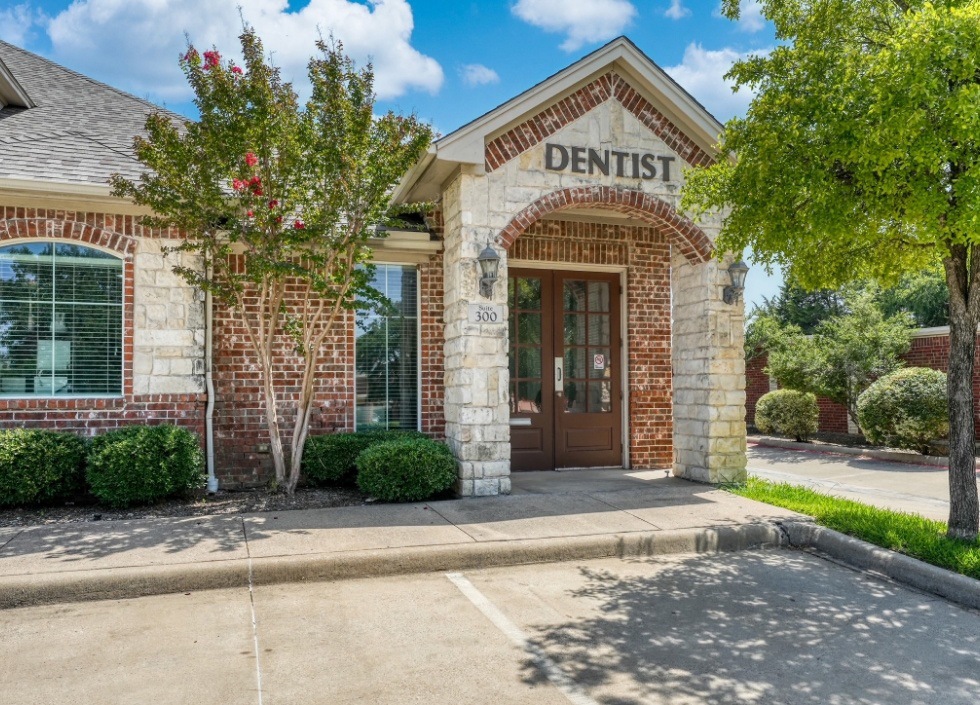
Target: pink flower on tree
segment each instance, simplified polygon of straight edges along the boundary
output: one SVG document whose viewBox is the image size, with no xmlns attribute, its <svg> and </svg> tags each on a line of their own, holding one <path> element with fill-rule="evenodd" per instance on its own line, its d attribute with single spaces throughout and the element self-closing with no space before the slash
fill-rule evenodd
<svg viewBox="0 0 980 705">
<path fill-rule="evenodd" d="M 293 224 L 293 228 L 297 230 L 305 229 L 305 225 L 302 220 L 296 220 Z"/>
<path fill-rule="evenodd" d="M 240 191 L 244 189 L 248 186 L 248 182 L 237 178 L 232 180 L 232 188 L 236 191 Z"/>
<path fill-rule="evenodd" d="M 204 69 L 206 70 L 217 67 L 220 62 L 220 54 L 216 51 L 205 51 L 203 55 L 204 59 Z"/>
<path fill-rule="evenodd" d="M 237 66 L 232 66 L 231 70 L 233 74 L 242 75 L 243 71 L 241 67 Z"/>
<path fill-rule="evenodd" d="M 261 180 L 258 176 L 254 176 L 249 180 L 248 185 L 255 196 L 259 196 L 263 195 Z"/>
<path fill-rule="evenodd" d="M 277 207 L 279 205 L 279 201 L 275 199 L 271 199 L 273 200 L 270 200 L 268 205 L 269 209 L 273 209 Z"/>
<path fill-rule="evenodd" d="M 252 210 L 248 210 L 246 214 L 248 218 L 250 218 L 254 217 L 254 213 Z"/>
<path fill-rule="evenodd" d="M 245 155 L 245 161 L 248 167 L 255 167 L 258 163 L 258 158 L 254 153 L 250 152 Z"/>
<path fill-rule="evenodd" d="M 184 61 L 190 64 L 195 64 L 199 61 L 200 56 L 197 50 L 191 47 L 183 57 L 182 57 Z"/>
</svg>

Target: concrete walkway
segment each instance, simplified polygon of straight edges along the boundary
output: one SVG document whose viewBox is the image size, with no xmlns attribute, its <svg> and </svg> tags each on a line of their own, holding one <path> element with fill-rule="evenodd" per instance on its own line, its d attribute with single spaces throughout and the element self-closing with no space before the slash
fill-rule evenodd
<svg viewBox="0 0 980 705">
<path fill-rule="evenodd" d="M 775 522 L 798 515 L 705 486 L 669 477 L 665 471 L 638 472 L 606 470 L 515 474 L 512 496 L 394 505 L 378 505 L 231 516 L 67 524 L 17 529 L 0 529 L 0 607 L 134 596 L 248 585 L 363 577 L 629 555 L 721 550 L 780 543 Z"/>
<path fill-rule="evenodd" d="M 914 513 L 939 521 L 947 521 L 949 512 L 948 468 L 939 466 L 901 463 L 816 450 L 782 449 L 749 444 L 748 453 L 748 474 L 769 480 L 806 486 L 818 491 L 898 511 Z"/>
</svg>

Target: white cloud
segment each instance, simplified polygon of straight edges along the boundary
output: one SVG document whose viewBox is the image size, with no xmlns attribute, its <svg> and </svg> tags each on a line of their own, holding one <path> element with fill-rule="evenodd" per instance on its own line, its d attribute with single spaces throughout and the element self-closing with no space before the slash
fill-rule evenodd
<svg viewBox="0 0 980 705">
<path fill-rule="evenodd" d="M 492 69 L 480 64 L 467 64 L 460 67 L 460 72 L 463 82 L 469 86 L 478 86 L 498 83 L 500 80 L 499 75 Z"/>
<path fill-rule="evenodd" d="M 683 0 L 671 0 L 670 6 L 668 8 L 663 14 L 670 19 L 679 20 L 691 14 L 691 10 L 683 5 Z"/>
<path fill-rule="evenodd" d="M 585 44 L 609 40 L 622 33 L 636 15 L 636 8 L 627 0 L 519 0 L 511 8 L 513 14 L 528 23 L 549 32 L 566 34 L 566 38 L 560 47 L 566 51 L 574 51 Z"/>
<path fill-rule="evenodd" d="M 731 83 L 723 78 L 737 60 L 753 55 L 768 53 L 768 49 L 744 53 L 740 53 L 728 47 L 718 50 L 706 50 L 700 44 L 692 43 L 686 47 L 682 62 L 676 66 L 664 67 L 665 71 L 717 118 L 723 122 L 734 116 L 744 114 L 754 94 L 745 86 L 738 93 L 733 93 Z"/>
<path fill-rule="evenodd" d="M 302 8 L 291 12 L 287 0 L 79 0 L 52 18 L 46 27 L 52 43 L 51 58 L 129 91 L 170 101 L 188 100 L 190 92 L 176 62 L 185 49 L 185 32 L 200 50 L 216 46 L 222 53 L 236 55 L 241 27 L 239 9 L 246 22 L 255 27 L 273 61 L 304 95 L 306 91 L 306 63 L 315 50 L 316 37 L 333 35 L 344 43 L 345 50 L 360 66 L 372 60 L 375 72 L 375 89 L 380 98 L 394 98 L 416 88 L 434 93 L 443 85 L 443 70 L 435 60 L 422 54 L 410 44 L 415 21 L 407 0 L 380 0 L 366 4 L 350 0 L 311 0 Z"/>
<path fill-rule="evenodd" d="M 762 8 L 760 0 L 740 0 L 740 14 L 736 24 L 737 30 L 748 33 L 756 33 L 762 30 L 765 26 L 766 20 L 762 13 Z M 713 13 L 715 17 L 723 17 L 720 4 Z"/>
<path fill-rule="evenodd" d="M 5 9 L 0 9 L 0 39 L 21 47 L 26 46 L 33 38 L 37 31 L 47 19 L 42 10 L 33 8 L 28 1 Z"/>
<path fill-rule="evenodd" d="M 740 7 L 740 16 L 737 25 L 740 30 L 745 32 L 752 33 L 761 31 L 765 25 L 765 19 L 762 14 L 762 8 L 759 0 L 742 0 Z"/>
</svg>

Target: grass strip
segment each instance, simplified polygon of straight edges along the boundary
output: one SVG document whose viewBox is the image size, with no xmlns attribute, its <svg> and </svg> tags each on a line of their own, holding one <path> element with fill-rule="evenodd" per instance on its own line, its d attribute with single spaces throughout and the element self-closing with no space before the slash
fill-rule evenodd
<svg viewBox="0 0 980 705">
<path fill-rule="evenodd" d="M 729 491 L 735 494 L 811 516 L 820 525 L 873 544 L 976 579 L 980 579 L 980 541 L 965 541 L 949 538 L 945 535 L 947 524 L 912 514 L 882 509 L 851 500 L 828 496 L 807 488 L 785 483 L 776 483 L 757 478 L 749 478 L 746 483 L 727 487 Z"/>
</svg>

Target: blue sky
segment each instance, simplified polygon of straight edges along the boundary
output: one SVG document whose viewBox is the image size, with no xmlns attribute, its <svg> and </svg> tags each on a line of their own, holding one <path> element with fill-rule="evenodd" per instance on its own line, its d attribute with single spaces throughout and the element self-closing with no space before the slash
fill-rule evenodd
<svg viewBox="0 0 980 705">
<path fill-rule="evenodd" d="M 737 57 L 770 49 L 775 42 L 772 27 L 760 18 L 757 0 L 743 0 L 742 20 L 733 23 L 720 15 L 720 0 L 506 0 L 494 1 L 376 0 L 73 0 L 0 0 L 0 37 L 95 78 L 188 115 L 192 113 L 188 90 L 175 61 L 186 47 L 185 35 L 199 48 L 217 47 L 224 55 L 234 56 L 241 23 L 238 7 L 247 22 L 255 26 L 276 63 L 303 94 L 306 64 L 318 32 L 337 36 L 357 62 L 374 62 L 380 108 L 416 113 L 443 133 L 450 132 L 558 71 L 618 35 L 625 34 L 722 121 L 744 112 L 751 95 L 733 93 L 722 77 Z M 751 304 L 773 294 L 779 282 L 754 267 L 747 282 L 747 299 Z"/>
</svg>

